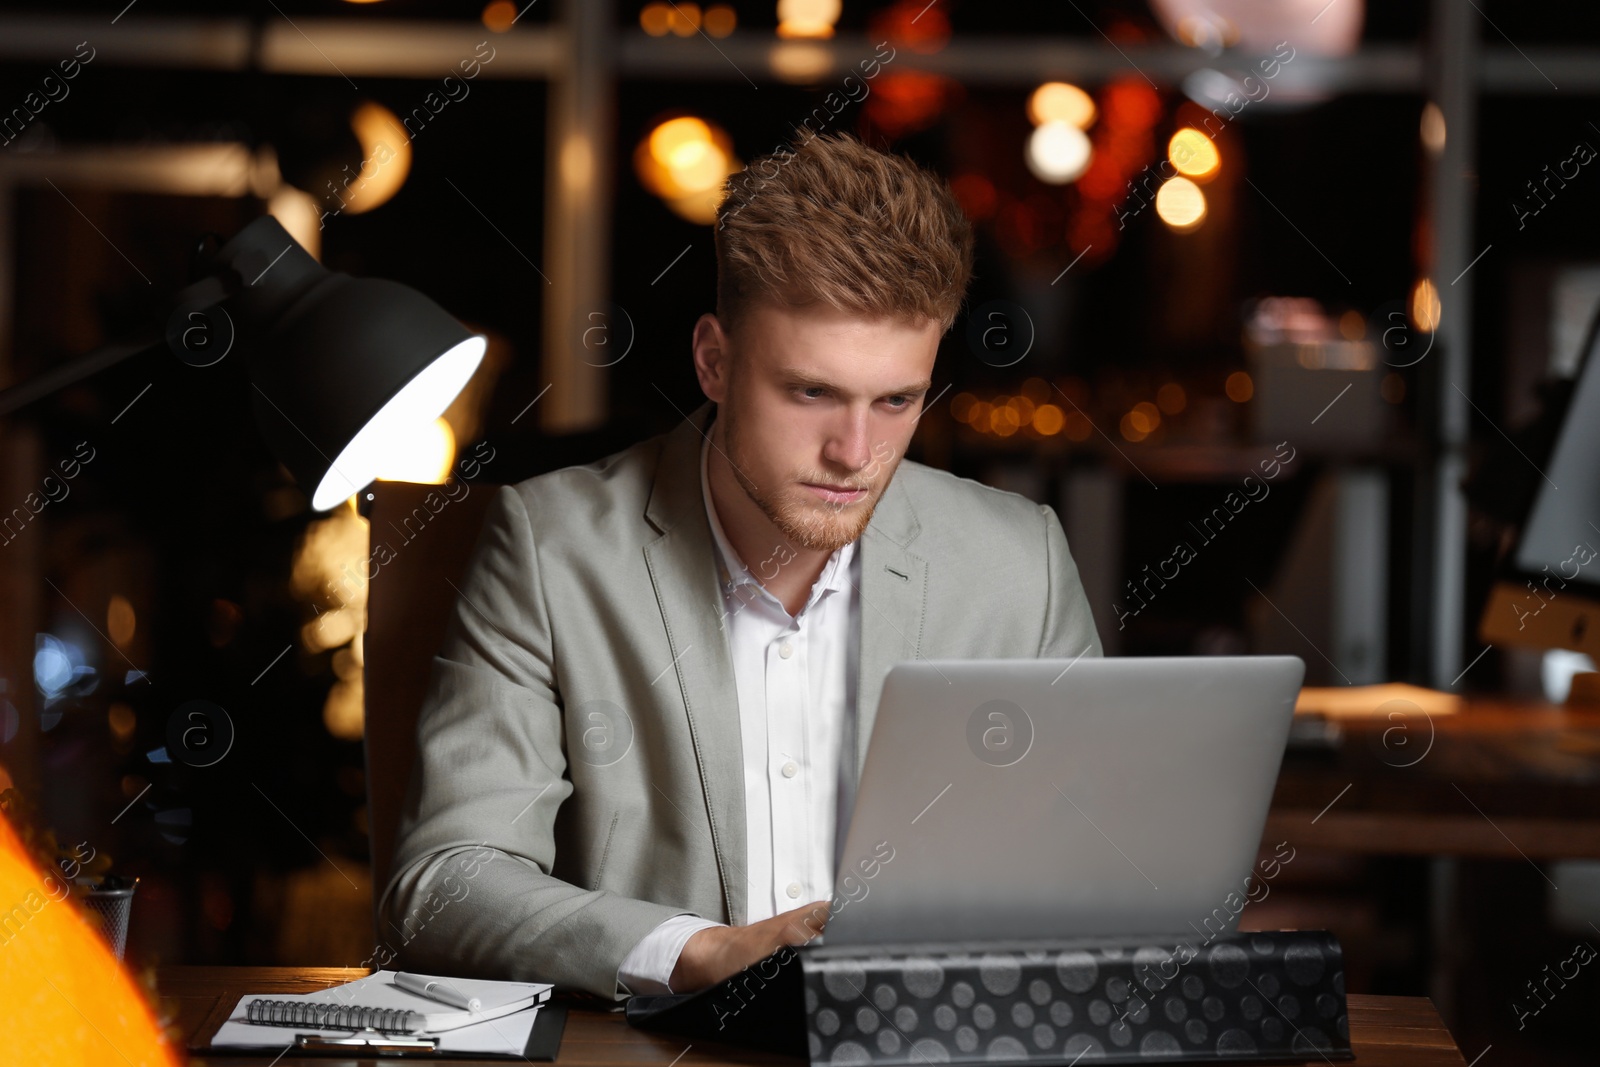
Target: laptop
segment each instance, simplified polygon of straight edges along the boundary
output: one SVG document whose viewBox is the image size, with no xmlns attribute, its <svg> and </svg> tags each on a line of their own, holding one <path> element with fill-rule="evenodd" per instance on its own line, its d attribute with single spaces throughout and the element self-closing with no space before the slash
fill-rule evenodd
<svg viewBox="0 0 1600 1067">
<path fill-rule="evenodd" d="M 1242 899 L 1260 894 L 1257 854 L 1304 672 L 1304 661 L 1293 656 L 910 661 L 895 665 L 886 677 L 840 862 L 824 942 L 829 946 L 1065 938 L 1116 935 L 1214 934 L 1235 928 Z"/>
</svg>

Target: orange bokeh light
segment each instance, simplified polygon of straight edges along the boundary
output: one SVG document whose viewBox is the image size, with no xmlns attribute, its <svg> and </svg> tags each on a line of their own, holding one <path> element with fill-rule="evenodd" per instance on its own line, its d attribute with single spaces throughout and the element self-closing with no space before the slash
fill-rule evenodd
<svg viewBox="0 0 1600 1067">
<path fill-rule="evenodd" d="M 62 1064 L 128 1063 L 133 1067 L 177 1067 L 179 1056 L 163 1039 L 162 1033 L 137 986 L 70 897 L 63 897 L 64 883 L 41 874 L 7 820 L 0 817 L 0 900 L 12 905 L 4 950 L 7 962 L 0 969 L 0 992 L 9 1020 L 5 1036 L 7 1050 L 24 1058 L 15 1062 Z"/>
<path fill-rule="evenodd" d="M 1062 431 L 1066 421 L 1063 410 L 1055 404 L 1047 403 L 1039 406 L 1034 413 L 1032 423 L 1034 429 L 1043 436 L 1052 436 Z"/>
<path fill-rule="evenodd" d="M 1249 374 L 1243 371 L 1236 371 L 1229 375 L 1225 384 L 1225 391 L 1229 398 L 1235 402 L 1242 403 L 1249 401 L 1253 395 L 1253 382 Z"/>
</svg>

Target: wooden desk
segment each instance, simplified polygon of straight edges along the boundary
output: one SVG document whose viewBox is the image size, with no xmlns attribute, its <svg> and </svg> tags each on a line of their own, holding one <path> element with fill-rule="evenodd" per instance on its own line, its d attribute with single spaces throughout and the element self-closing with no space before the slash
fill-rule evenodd
<svg viewBox="0 0 1600 1067">
<path fill-rule="evenodd" d="M 1263 839 L 1268 842 L 1289 841 L 1296 847 L 1363 853 L 1508 859 L 1600 858 L 1600 709 L 1473 699 L 1457 714 L 1411 720 L 1345 720 L 1339 748 L 1324 752 L 1292 751 L 1286 754 Z"/>
<path fill-rule="evenodd" d="M 163 1011 L 189 1040 L 200 1045 L 209 1039 L 243 993 L 304 993 L 361 977 L 368 971 L 348 968 L 216 967 L 170 966 L 157 970 Z M 717 1064 L 738 1064 L 753 1067 L 794 1067 L 804 1060 L 764 1054 L 710 1042 L 695 1042 L 649 1034 L 630 1028 L 620 1013 L 595 1010 L 573 1004 L 556 1064 L 577 1067 L 642 1067 L 646 1065 L 705 1067 Z M 1348 999 L 1351 1037 L 1357 1064 L 1378 1067 L 1403 1064 L 1409 1067 L 1464 1067 L 1464 1059 L 1428 998 L 1350 995 Z M 276 1061 L 275 1067 L 335 1067 L 360 1063 L 388 1067 L 397 1060 L 286 1055 Z M 232 1055 L 195 1055 L 193 1067 L 263 1067 L 271 1057 Z M 429 1059 L 424 1062 L 466 1065 L 485 1061 Z"/>
</svg>

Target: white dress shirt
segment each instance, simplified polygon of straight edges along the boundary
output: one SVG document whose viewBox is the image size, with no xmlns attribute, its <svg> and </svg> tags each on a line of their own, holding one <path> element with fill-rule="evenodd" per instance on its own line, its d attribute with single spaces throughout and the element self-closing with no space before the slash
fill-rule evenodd
<svg viewBox="0 0 1600 1067">
<path fill-rule="evenodd" d="M 747 922 L 752 923 L 832 895 L 837 849 L 843 842 L 843 821 L 851 809 L 855 784 L 855 682 L 857 675 L 860 563 L 855 541 L 831 555 L 799 613 L 792 616 L 760 580 L 771 580 L 793 556 L 781 541 L 748 566 L 729 543 L 714 508 L 707 473 L 709 436 L 701 446 L 700 466 L 703 500 L 712 533 L 723 596 L 723 620 L 737 688 L 744 766 L 747 871 L 732 873 L 747 879 Z M 685 942 L 697 931 L 720 924 L 686 914 L 667 919 L 634 947 L 619 967 L 618 979 L 633 994 L 670 992 L 669 981 Z"/>
</svg>

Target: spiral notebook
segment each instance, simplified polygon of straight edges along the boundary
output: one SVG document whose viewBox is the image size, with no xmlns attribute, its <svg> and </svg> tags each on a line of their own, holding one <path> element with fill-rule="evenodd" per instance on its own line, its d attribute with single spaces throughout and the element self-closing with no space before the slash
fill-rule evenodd
<svg viewBox="0 0 1600 1067">
<path fill-rule="evenodd" d="M 333 1035 L 358 1031 L 400 1035 L 439 1035 L 438 1050 L 521 1054 L 530 1036 L 540 1005 L 549 999 L 553 987 L 548 984 L 445 978 L 436 979 L 458 996 L 479 1001 L 478 1010 L 460 1009 L 395 985 L 393 971 L 380 971 L 356 981 L 305 995 L 245 995 L 211 1041 L 211 1047 L 258 1048 L 292 1043 L 298 1034 Z"/>
</svg>

